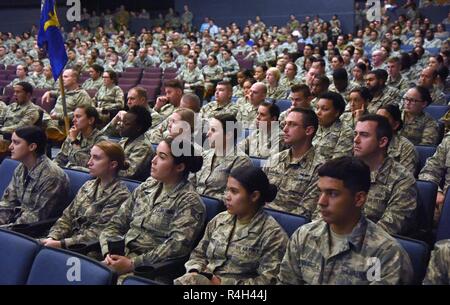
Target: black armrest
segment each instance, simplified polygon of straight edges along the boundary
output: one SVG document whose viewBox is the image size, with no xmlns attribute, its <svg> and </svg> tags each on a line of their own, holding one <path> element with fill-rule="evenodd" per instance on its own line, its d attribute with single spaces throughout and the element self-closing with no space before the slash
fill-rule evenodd
<svg viewBox="0 0 450 305">
<path fill-rule="evenodd" d="M 92 242 L 79 244 L 75 244 L 68 247 L 67 248 L 68 250 L 85 255 L 86 255 L 91 252 L 96 252 L 101 253 L 100 241 L 93 241 Z"/>
<path fill-rule="evenodd" d="M 58 219 L 59 218 L 49 218 L 51 219 L 43 220 L 38 222 L 27 224 L 19 224 L 13 225 L 11 226 L 11 230 L 27 235 L 34 238 L 38 238 L 46 235 L 47 232 L 53 225 Z"/>
<path fill-rule="evenodd" d="M 172 284 L 174 279 L 184 274 L 185 272 L 184 265 L 188 260 L 190 256 L 184 256 L 184 257 L 172 259 L 157 263 L 144 266 L 140 266 L 135 269 L 135 275 L 147 278 L 147 279 L 156 280 L 159 282 L 167 284 Z"/>
</svg>

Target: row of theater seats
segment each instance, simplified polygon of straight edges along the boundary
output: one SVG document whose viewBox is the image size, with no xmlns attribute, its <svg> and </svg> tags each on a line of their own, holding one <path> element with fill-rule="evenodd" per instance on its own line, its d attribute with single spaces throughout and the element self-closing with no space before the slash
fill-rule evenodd
<svg viewBox="0 0 450 305">
<path fill-rule="evenodd" d="M 50 249 L 39 245 L 35 240 L 16 232 L 0 230 L 0 249 L 6 249 L 0 252 L 0 284 L 99 284 L 106 285 L 115 283 L 116 277 L 114 273 L 99 263 L 83 255 L 66 250 Z M 401 236 L 395 236 L 408 253 L 413 263 L 416 284 L 421 282 L 425 274 L 431 248 L 425 242 Z M 290 237 L 300 226 L 310 222 L 304 217 L 269 209 L 265 210 L 276 219 Z M 184 271 L 183 265 L 189 257 L 185 257 L 153 266 L 156 274 L 170 272 L 174 275 L 181 275 Z M 70 179 L 70 200 L 75 196 L 79 188 L 88 180 L 92 178 L 86 173 L 74 170 L 65 169 Z M 436 239 L 450 238 L 450 194 L 446 199 Z M 2 194 L 10 179 L 18 162 L 6 158 L 0 165 L 0 194 Z M 205 196 L 201 196 L 207 211 L 207 222 L 219 213 L 225 210 L 223 202 L 217 199 Z M 431 183 L 418 181 L 420 201 L 432 202 L 436 194 L 436 186 Z M 425 222 L 432 221 L 434 204 L 425 208 L 419 213 Z M 159 282 L 142 279 L 138 277 L 132 277 L 123 282 L 127 284 L 154 284 Z M 76 278 L 77 273 L 71 274 L 74 260 L 79 265 L 83 274 L 82 278 Z M 140 182 L 123 179 L 131 191 L 138 186 Z M 72 259 L 72 264 L 68 261 L 72 256 L 78 260 Z"/>
</svg>

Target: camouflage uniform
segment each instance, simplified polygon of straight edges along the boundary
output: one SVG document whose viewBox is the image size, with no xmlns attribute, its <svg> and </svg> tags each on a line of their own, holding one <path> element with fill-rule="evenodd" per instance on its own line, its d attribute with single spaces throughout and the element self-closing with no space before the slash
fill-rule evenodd
<svg viewBox="0 0 450 305">
<path fill-rule="evenodd" d="M 330 226 L 321 220 L 313 222 L 300 227 L 292 236 L 288 244 L 286 252 L 281 264 L 278 278 L 279 284 L 291 284 L 295 285 L 306 284 L 336 284 L 341 285 L 394 284 L 408 284 L 412 282 L 413 276 L 413 268 L 408 255 L 393 237 L 362 215 L 360 220 L 346 240 L 337 245 L 337 250 L 332 251 L 330 244 L 332 237 Z M 374 257 L 380 264 L 380 276 L 379 280 L 369 278 L 371 268 L 375 265 Z"/>
<path fill-rule="evenodd" d="M 193 71 L 188 70 L 190 69 L 185 69 L 181 71 L 181 72 L 176 78 L 180 80 L 184 81 L 184 83 L 190 85 L 190 88 L 183 91 L 188 92 L 193 92 L 193 87 L 199 86 L 203 86 L 204 84 L 204 78 L 202 73 L 201 70 L 196 67 Z"/>
<path fill-rule="evenodd" d="M 97 242 L 101 232 L 112 217 L 118 210 L 122 203 L 126 201 L 130 194 L 126 186 L 120 179 L 116 178 L 104 187 L 98 177 L 97 179 L 88 181 L 81 187 L 73 201 L 64 211 L 62 215 L 52 227 L 47 237 L 56 240 L 64 240 L 66 246 L 68 247 L 74 244 Z"/>
<path fill-rule="evenodd" d="M 66 201 L 66 196 L 69 190 L 69 182 L 67 174 L 44 155 L 39 157 L 36 164 L 29 172 L 21 162 L 15 170 L 11 181 L 6 189 L 0 202 L 0 225 L 7 224 L 20 224 L 31 223 L 57 216 L 61 209 L 60 207 L 65 205 Z"/>
<path fill-rule="evenodd" d="M 436 145 L 439 136 L 438 129 L 438 123 L 427 113 L 423 111 L 421 115 L 412 118 L 412 121 L 408 121 L 408 120 L 405 116 L 405 111 L 402 115 L 403 124 L 403 128 L 398 133 L 403 136 L 409 140 L 415 145 Z"/>
<path fill-rule="evenodd" d="M 218 65 L 211 67 L 209 65 L 205 65 L 201 70 L 204 76 L 205 81 L 217 80 L 216 81 L 223 79 L 223 69 Z"/>
<path fill-rule="evenodd" d="M 373 97 L 366 110 L 370 113 L 376 113 L 378 109 L 379 109 L 383 106 L 389 104 L 391 104 L 399 106 L 400 104 L 400 93 L 398 89 L 392 87 L 386 86 L 382 91 L 381 95 L 377 97 Z"/>
<path fill-rule="evenodd" d="M 313 139 L 313 144 L 316 148 L 316 153 L 322 156 L 326 160 L 328 160 L 344 156 L 352 156 L 354 132 L 350 127 L 346 126 L 338 119 L 329 127 L 319 126 L 318 130 L 316 134 Z"/>
<path fill-rule="evenodd" d="M 404 234 L 414 229 L 415 213 L 417 205 L 417 191 L 413 174 L 407 170 L 404 166 L 394 160 L 390 157 L 387 157 L 380 168 L 376 171 L 371 171 L 371 184 L 364 210 L 366 217 L 379 225 L 390 234 Z"/>
<path fill-rule="evenodd" d="M 35 83 L 33 79 L 29 76 L 26 76 L 25 78 L 21 80 L 22 79 L 16 78 L 10 82 L 7 86 L 10 87 L 12 87 L 16 85 L 17 83 L 22 82 L 27 82 L 34 87 L 35 87 Z"/>
<path fill-rule="evenodd" d="M 238 45 L 237 47 L 232 50 L 232 53 L 235 57 L 238 54 L 246 55 L 252 51 L 252 48 L 250 46 L 246 45 L 242 47 L 243 46 Z"/>
<path fill-rule="evenodd" d="M 100 108 L 109 112 L 116 111 L 120 110 L 124 108 L 124 94 L 122 90 L 119 86 L 115 86 L 111 88 L 105 87 L 107 86 L 102 85 L 95 95 L 94 99 L 96 103 L 97 108 Z"/>
<path fill-rule="evenodd" d="M 88 93 L 83 89 L 78 88 L 74 90 L 68 91 L 65 92 L 66 103 L 67 107 L 67 112 L 70 119 L 74 118 L 73 117 L 73 112 L 77 107 L 81 105 L 85 105 L 92 106 L 93 104 L 91 99 Z M 57 114 L 59 120 L 64 120 L 62 101 L 62 97 L 63 96 L 59 95 L 55 106 L 52 111 Z M 55 96 L 60 93 L 57 91 L 50 91 L 51 96 Z"/>
<path fill-rule="evenodd" d="M 280 264 L 286 249 L 288 238 L 286 234 L 274 218 L 261 209 L 253 217 L 249 224 L 240 224 L 236 217 L 225 211 L 219 214 L 208 223 L 204 236 L 196 248 L 192 252 L 189 260 L 185 265 L 187 271 L 194 269 L 199 271 L 212 273 L 220 278 L 223 285 L 260 285 L 275 284 Z M 189 280 L 191 274 L 187 273 L 182 280 L 185 284 L 192 284 Z"/>
<path fill-rule="evenodd" d="M 394 79 L 389 75 L 387 80 L 386 85 L 396 88 L 398 91 L 399 89 L 400 95 L 401 95 L 406 92 L 409 88 L 410 87 L 408 81 L 401 75 L 397 78 L 399 79 Z"/>
<path fill-rule="evenodd" d="M 278 210 L 304 216 L 310 218 L 316 208 L 319 192 L 317 185 L 318 176 L 317 173 L 318 168 L 324 161 L 316 152 L 316 148 L 312 147 L 299 159 L 292 161 L 291 149 L 284 150 L 280 153 L 269 158 L 263 169 L 272 184 L 277 185 L 278 191 L 275 200 L 267 204 L 268 207 Z"/>
<path fill-rule="evenodd" d="M 234 168 L 246 166 L 251 166 L 251 162 L 248 156 L 239 150 L 230 153 L 224 156 L 217 157 L 214 149 L 203 151 L 203 165 L 201 170 L 191 177 L 191 180 L 195 186 L 199 194 L 223 199 L 228 177 L 230 173 Z"/>
<path fill-rule="evenodd" d="M 279 85 L 274 88 L 267 86 L 267 98 L 278 100 L 282 99 L 286 99 L 287 97 L 288 92 L 287 92 L 285 87 L 280 84 L 277 84 Z"/>
<path fill-rule="evenodd" d="M 161 194 L 164 185 L 150 177 L 137 188 L 123 205 L 101 233 L 99 238 L 103 255 L 108 253 L 107 239 L 124 235 L 126 247 L 125 255 L 133 261 L 135 268 L 144 265 L 148 265 L 188 255 L 192 249 L 203 228 L 206 214 L 205 207 L 193 186 L 187 181 L 181 181 L 171 190 Z"/>
<path fill-rule="evenodd" d="M 227 73 L 232 75 L 236 75 L 239 71 L 239 63 L 233 57 L 228 60 L 221 60 L 220 63 L 219 63 L 222 69 L 224 74 Z M 225 77 L 227 78 L 231 77 L 229 75 Z"/>
<path fill-rule="evenodd" d="M 128 138 L 123 138 L 119 143 L 124 150 L 126 160 L 129 164 L 129 168 L 126 170 L 121 170 L 119 173 L 120 176 L 132 179 L 140 179 L 139 175 L 141 171 L 148 172 L 150 171 L 150 163 L 155 153 L 153 150 L 151 143 L 148 142 L 145 137 L 145 134 L 143 134 L 130 142 Z"/>
<path fill-rule="evenodd" d="M 331 83 L 329 87 L 329 91 L 331 91 L 340 94 L 344 99 L 346 103 L 348 103 L 351 90 L 352 90 L 358 87 L 355 83 L 351 82 L 349 82 L 346 88 L 342 92 L 338 91 L 334 84 L 335 83 Z"/>
<path fill-rule="evenodd" d="M 167 63 L 166 62 L 162 62 L 159 67 L 163 70 L 161 71 L 165 71 L 167 68 L 178 69 L 178 68 L 175 62 L 171 62 Z"/>
<path fill-rule="evenodd" d="M 415 174 L 417 168 L 419 157 L 417 152 L 413 144 L 409 140 L 402 136 L 395 134 L 391 140 L 389 144 L 388 151 L 388 156 L 389 156 L 401 164 L 411 172 L 409 173 Z"/>
<path fill-rule="evenodd" d="M 450 136 L 448 133 L 444 138 L 442 142 L 437 148 L 436 152 L 432 157 L 428 158 L 425 165 L 421 171 L 420 170 L 419 179 L 434 182 L 438 187 L 441 183 L 441 180 L 444 180 L 444 185 L 443 190 L 444 194 L 446 193 L 448 188 L 450 184 Z"/>
<path fill-rule="evenodd" d="M 425 278 L 423 282 L 424 285 L 450 285 L 450 240 L 446 239 L 437 242 L 433 251 L 432 252 L 427 271 Z"/>
<path fill-rule="evenodd" d="M 103 85 L 103 80 L 100 76 L 97 80 L 93 80 L 92 78 L 87 79 L 82 85 L 82 89 L 87 90 L 99 90 Z"/>
<path fill-rule="evenodd" d="M 233 85 L 233 92 L 232 96 L 235 97 L 240 98 L 244 97 L 244 92 L 243 88 L 239 85 L 235 85 L 234 87 Z"/>
<path fill-rule="evenodd" d="M 448 104 L 447 101 L 445 94 L 443 93 L 441 89 L 440 89 L 436 86 L 435 85 L 431 91 L 430 89 L 430 93 L 433 103 L 432 101 L 432 105 L 446 105 Z"/>
<path fill-rule="evenodd" d="M 93 146 L 100 141 L 107 140 L 103 133 L 96 129 L 94 129 L 91 134 L 88 138 L 84 138 L 80 132 L 75 140 L 80 144 L 72 144 L 69 138 L 67 138 L 62 145 L 61 149 L 57 155 L 54 160 L 59 166 L 69 168 L 73 168 L 86 171 L 88 162 L 90 157 L 90 151 Z"/>
<path fill-rule="evenodd" d="M 29 101 L 22 105 L 14 103 L 7 106 L 2 116 L 0 112 L 0 132 L 7 133 L 13 133 L 17 128 L 26 126 L 30 126 L 36 124 L 39 119 L 39 109 L 30 101 Z"/>
<path fill-rule="evenodd" d="M 357 121 L 353 115 L 353 113 L 351 112 L 345 112 L 340 116 L 340 120 L 344 126 L 346 126 L 352 129 L 353 130 L 355 129 Z M 367 110 L 362 114 L 364 115 L 368 114 Z M 348 103 L 347 105 L 349 105 Z"/>
<path fill-rule="evenodd" d="M 283 148 L 283 144 L 281 140 L 281 130 L 278 128 L 272 131 L 273 134 L 265 132 L 261 132 L 259 128 L 250 133 L 250 135 L 240 142 L 238 146 L 240 150 L 241 150 L 251 157 L 264 158 L 269 158 L 270 156 L 280 152 Z"/>
<path fill-rule="evenodd" d="M 154 66 L 156 65 L 156 61 L 148 56 L 144 57 L 144 59 L 143 59 L 139 56 L 135 58 L 134 62 L 133 62 L 135 67 L 141 68 L 145 68 L 149 67 Z"/>
<path fill-rule="evenodd" d="M 41 78 L 36 84 L 36 88 L 43 89 L 48 89 L 52 90 L 56 89 L 57 84 L 56 83 L 53 78 L 53 77 L 48 78 L 50 79 L 45 78 Z"/>
<path fill-rule="evenodd" d="M 255 121 L 257 117 L 258 113 L 258 110 L 259 106 L 255 106 L 249 102 L 247 103 L 240 103 L 237 107 L 238 111 L 236 115 L 237 120 L 242 123 L 247 123 L 248 125 L 252 125 Z"/>
<path fill-rule="evenodd" d="M 295 76 L 293 80 L 289 80 L 286 76 L 282 76 L 279 82 L 279 86 L 285 88 L 286 93 L 287 92 L 290 92 L 292 86 L 300 84 L 302 84 L 302 80 L 296 77 Z"/>
<path fill-rule="evenodd" d="M 162 122 L 162 121 L 166 119 L 173 113 L 176 108 L 169 102 L 167 104 L 161 107 L 161 109 L 157 112 L 160 116 L 159 118 L 160 122 L 158 124 Z M 155 124 L 153 120 L 153 115 L 152 117 L 152 127 L 158 126 Z"/>
<path fill-rule="evenodd" d="M 216 102 L 218 101 L 213 101 L 203 106 L 200 110 L 200 116 L 204 119 L 208 119 L 213 117 L 217 115 L 226 114 L 231 114 L 236 116 L 238 112 L 238 110 L 237 106 L 233 103 L 231 103 L 231 101 L 224 105 L 220 105 Z"/>
</svg>

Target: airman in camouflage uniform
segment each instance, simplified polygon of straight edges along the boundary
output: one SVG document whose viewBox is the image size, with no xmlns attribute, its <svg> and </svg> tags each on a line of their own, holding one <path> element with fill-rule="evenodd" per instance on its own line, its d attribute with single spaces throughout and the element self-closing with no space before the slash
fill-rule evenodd
<svg viewBox="0 0 450 305">
<path fill-rule="evenodd" d="M 214 116 L 227 113 L 228 114 L 232 114 L 236 116 L 238 112 L 238 109 L 236 105 L 230 101 L 227 103 L 223 105 L 218 105 L 220 104 L 216 101 L 212 101 L 201 108 L 200 113 L 200 114 L 203 119 L 208 119 L 214 117 Z"/>
<path fill-rule="evenodd" d="M 400 105 L 400 93 L 398 89 L 392 87 L 386 86 L 382 90 L 380 94 L 381 95 L 375 96 L 373 97 L 366 110 L 370 113 L 376 113 L 378 109 L 385 105 L 389 104 Z"/>
<path fill-rule="evenodd" d="M 27 76 L 22 79 L 18 78 L 13 79 L 7 86 L 10 87 L 12 87 L 16 85 L 17 83 L 22 82 L 27 82 L 33 86 L 34 87 L 35 87 L 35 83 L 32 77 L 28 76 Z"/>
<path fill-rule="evenodd" d="M 82 89 L 87 90 L 98 90 L 102 87 L 103 83 L 103 81 L 102 77 L 101 77 L 100 77 L 95 80 L 91 78 L 87 79 L 82 85 Z M 101 73 L 100 75 L 101 76 Z"/>
<path fill-rule="evenodd" d="M 67 113 L 70 119 L 74 118 L 73 117 L 73 112 L 78 106 L 85 105 L 91 106 L 93 104 L 92 100 L 87 92 L 83 89 L 77 88 L 78 89 L 67 91 L 66 90 L 65 94 L 67 109 Z M 49 92 L 51 96 L 55 96 L 59 95 L 56 104 L 51 113 L 56 115 L 58 120 L 62 123 L 64 119 L 63 109 L 62 102 L 62 97 L 57 90 L 53 90 Z M 55 124 L 58 122 L 54 119 L 51 123 Z"/>
<path fill-rule="evenodd" d="M 195 269 L 199 272 L 207 272 L 219 277 L 222 285 L 260 285 L 275 284 L 277 275 L 279 271 L 279 265 L 286 249 L 288 239 L 286 234 L 277 222 L 261 208 L 246 225 L 239 224 L 235 216 L 225 212 L 220 213 L 208 223 L 204 236 L 198 245 L 193 251 L 188 262 L 184 265 L 188 272 Z M 199 284 L 192 275 L 194 273 L 188 273 L 174 281 L 175 283 L 190 284 Z"/>
<path fill-rule="evenodd" d="M 269 132 L 263 131 L 259 128 L 255 129 L 257 130 L 252 131 L 250 135 L 240 142 L 238 146 L 240 150 L 241 150 L 251 157 L 264 158 L 268 158 L 272 155 L 276 154 L 282 150 L 284 145 L 281 140 L 281 130 L 277 129 Z"/>
<path fill-rule="evenodd" d="M 115 213 L 116 214 L 122 203 L 126 201 L 130 194 L 126 186 L 120 179 L 116 178 L 105 186 L 102 185 L 101 181 L 98 177 L 97 179 L 88 181 L 81 187 L 73 201 L 64 211 L 62 215 L 52 227 L 47 237 L 56 240 L 64 240 L 65 246 L 68 247 L 75 244 L 88 243 L 98 241 L 100 233 Z"/>
<path fill-rule="evenodd" d="M 22 104 L 17 103 L 13 103 L 7 106 L 4 111 L 0 111 L 0 132 L 12 134 L 17 128 L 36 124 L 40 116 L 38 107 L 29 100 Z"/>
<path fill-rule="evenodd" d="M 128 138 L 123 138 L 119 143 L 124 150 L 125 155 L 127 160 L 129 164 L 129 168 L 126 170 L 121 170 L 119 173 L 120 176 L 129 178 L 133 179 L 137 179 L 136 175 L 138 175 L 140 170 L 142 166 L 146 165 L 150 166 L 150 164 L 146 164 L 148 160 L 151 161 L 155 153 L 153 150 L 152 145 L 146 139 L 145 133 L 130 142 Z"/>
<path fill-rule="evenodd" d="M 0 201 L 0 225 L 9 224 L 22 224 L 31 223 L 57 216 L 57 212 L 62 212 L 57 208 L 65 205 L 66 201 L 66 196 L 69 190 L 69 181 L 67 175 L 49 159 L 44 155 L 38 157 L 36 165 L 28 171 L 22 162 L 15 170 L 14 174 Z"/>
<path fill-rule="evenodd" d="M 43 89 L 55 90 L 56 88 L 56 83 L 53 78 L 52 75 L 50 78 L 42 77 L 39 82 L 36 83 L 36 88 Z"/>
<path fill-rule="evenodd" d="M 95 95 L 94 100 L 96 103 L 96 107 L 106 111 L 111 112 L 120 110 L 124 108 L 124 94 L 122 90 L 119 86 L 114 86 L 110 88 L 106 87 L 107 86 L 102 85 Z"/>
<path fill-rule="evenodd" d="M 96 129 L 94 129 L 88 138 L 84 138 L 81 132 L 77 135 L 76 139 L 72 145 L 70 138 L 68 136 L 62 145 L 61 149 L 58 153 L 54 160 L 59 166 L 64 167 L 77 169 L 87 171 L 87 164 L 89 160 L 91 148 L 97 143 L 107 139 L 103 134 L 103 133 Z"/>
<path fill-rule="evenodd" d="M 405 112 L 402 113 L 402 119 L 404 123 L 403 128 L 399 132 L 399 134 L 405 137 L 415 145 L 436 145 L 439 136 L 438 129 L 438 125 L 436 121 L 427 112 L 422 112 L 421 115 L 408 118 L 406 117 Z"/>
<path fill-rule="evenodd" d="M 413 277 L 413 269 L 408 255 L 395 240 L 379 226 L 367 219 L 362 215 L 359 221 L 350 234 L 336 247 L 337 251 L 332 251 L 330 244 L 332 237 L 330 226 L 322 220 L 312 222 L 301 227 L 293 234 L 288 244 L 287 250 L 281 264 L 278 279 L 279 283 L 296 285 L 313 284 L 363 285 L 372 284 L 409 284 Z M 375 264 L 374 257 L 380 264 L 380 278 L 369 279 L 370 270 Z"/>
<path fill-rule="evenodd" d="M 206 213 L 205 207 L 193 186 L 188 181 L 183 180 L 171 190 L 163 191 L 163 183 L 157 181 L 150 177 L 134 191 L 129 199 L 123 203 L 119 210 L 99 236 L 103 256 L 108 253 L 107 239 L 124 235 L 126 248 L 125 255 L 133 261 L 135 268 L 144 265 L 148 265 L 184 256 L 189 254 L 204 225 Z"/>
<path fill-rule="evenodd" d="M 184 91 L 185 93 L 189 92 L 192 93 L 193 91 L 193 87 L 202 86 L 204 85 L 204 78 L 202 72 L 199 68 L 195 67 L 192 71 L 186 68 L 187 69 L 182 70 L 180 74 L 177 75 L 176 79 L 178 79 L 184 81 L 185 85 L 185 89 Z"/>
<path fill-rule="evenodd" d="M 288 93 L 285 87 L 280 84 L 277 85 L 279 86 L 273 87 L 267 86 L 267 96 L 268 98 L 277 100 L 284 99 L 286 98 Z"/>
<path fill-rule="evenodd" d="M 424 285 L 450 285 L 450 240 L 442 240 L 437 242 L 434 249 L 431 254 L 427 272 L 425 278 L 423 282 Z"/>
<path fill-rule="evenodd" d="M 352 151 L 353 143 L 353 138 L 354 132 L 350 127 L 346 126 L 338 119 L 330 126 L 328 127 L 319 126 L 316 134 L 313 140 L 313 144 L 316 148 L 316 153 L 322 156 L 326 160 L 332 159 L 343 156 L 350 156 Z"/>
<path fill-rule="evenodd" d="M 319 194 L 317 186 L 317 170 L 324 160 L 317 154 L 317 150 L 312 146 L 300 159 L 293 160 L 291 152 L 291 149 L 284 150 L 278 154 L 271 157 L 264 166 L 264 171 L 267 175 L 271 183 L 277 186 L 278 190 L 276 198 L 266 206 L 278 210 L 304 216 L 310 218 L 316 207 Z"/>
<path fill-rule="evenodd" d="M 433 156 L 428 158 L 426 163 L 419 175 L 419 179 L 433 182 L 439 186 L 443 178 L 444 180 L 443 192 L 445 195 L 447 191 L 450 184 L 450 134 L 447 134 L 444 138 L 442 142 L 437 148 L 436 152 Z"/>
<path fill-rule="evenodd" d="M 388 156 L 395 160 L 408 169 L 410 173 L 415 174 L 419 159 L 418 154 L 413 144 L 406 138 L 395 133 L 389 144 L 388 151 Z"/>
<path fill-rule="evenodd" d="M 398 78 L 396 79 L 392 78 L 389 74 L 386 84 L 389 86 L 397 89 L 398 91 L 399 89 L 400 94 L 403 93 L 410 87 L 408 81 L 400 74 Z"/>
<path fill-rule="evenodd" d="M 432 90 L 430 90 L 430 94 L 433 102 L 432 105 L 448 105 L 446 96 L 441 89 L 434 85 Z"/>
<path fill-rule="evenodd" d="M 214 197 L 221 199 L 223 198 L 226 185 L 229 174 L 233 168 L 245 166 L 250 166 L 251 162 L 248 156 L 240 150 L 232 151 L 224 156 L 217 156 L 214 149 L 210 149 L 202 152 L 203 160 L 203 164 L 202 169 L 195 174 L 191 176 L 191 180 L 199 194 Z"/>
</svg>

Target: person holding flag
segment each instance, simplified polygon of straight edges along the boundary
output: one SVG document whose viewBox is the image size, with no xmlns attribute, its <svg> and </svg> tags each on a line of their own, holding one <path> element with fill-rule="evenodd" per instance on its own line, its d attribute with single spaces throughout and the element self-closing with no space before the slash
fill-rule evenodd
<svg viewBox="0 0 450 305">
<path fill-rule="evenodd" d="M 71 69 L 63 71 L 68 59 L 64 45 L 64 41 L 60 29 L 60 24 L 57 16 L 55 0 L 42 0 L 41 10 L 40 25 L 38 36 L 38 46 L 42 48 L 46 49 L 55 81 L 59 78 L 60 92 L 54 90 L 46 92 L 41 99 L 45 103 L 50 103 L 50 98 L 58 96 L 56 104 L 50 115 L 51 119 L 48 123 L 47 130 L 47 135 L 50 140 L 62 141 L 68 133 L 70 126 L 70 117 L 77 106 L 84 105 L 92 105 L 92 101 L 88 94 L 85 90 L 81 89 L 78 83 L 79 79 L 79 72 Z"/>
</svg>

